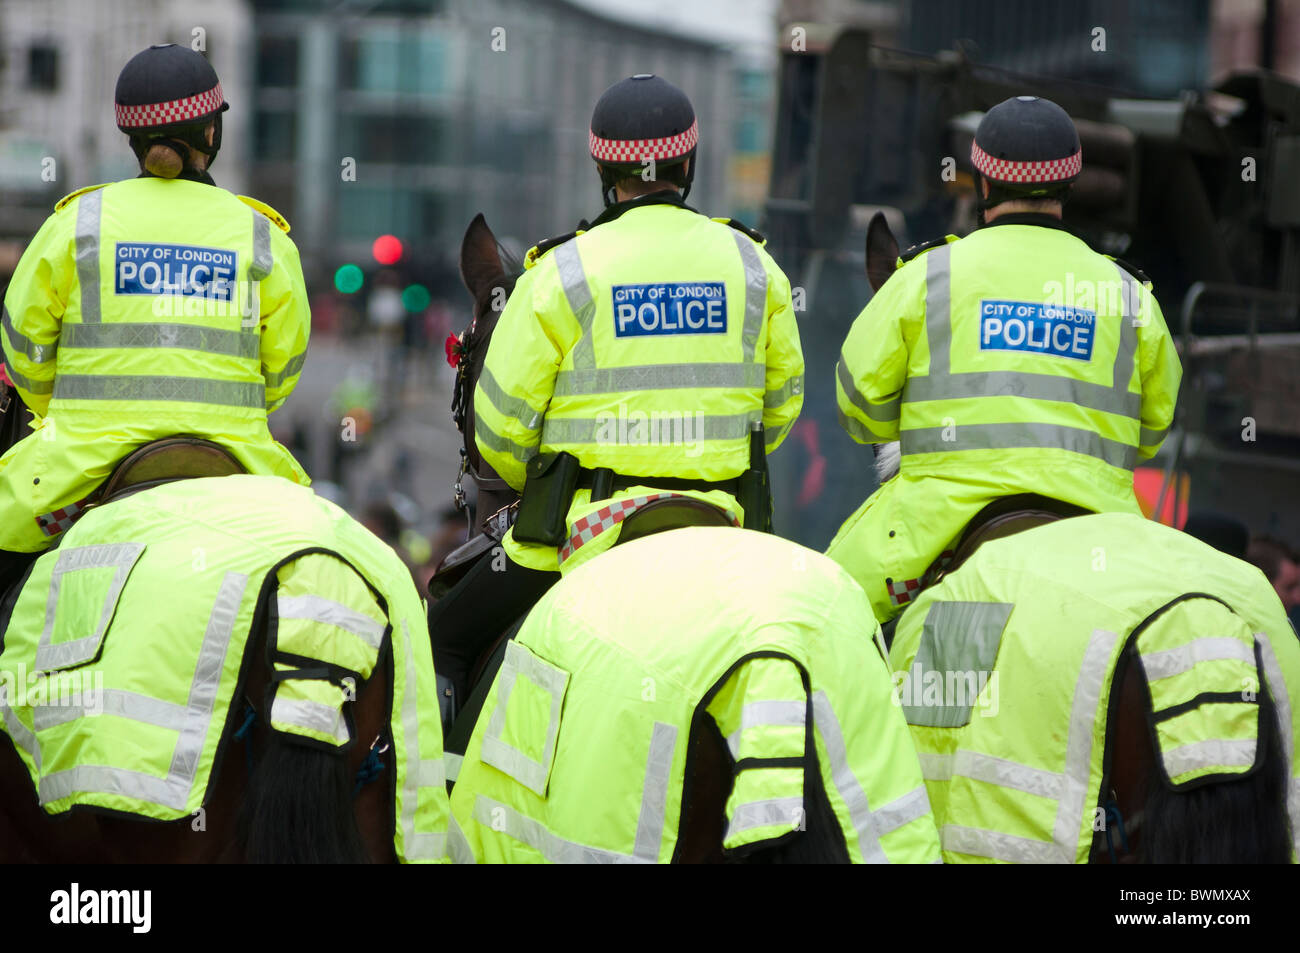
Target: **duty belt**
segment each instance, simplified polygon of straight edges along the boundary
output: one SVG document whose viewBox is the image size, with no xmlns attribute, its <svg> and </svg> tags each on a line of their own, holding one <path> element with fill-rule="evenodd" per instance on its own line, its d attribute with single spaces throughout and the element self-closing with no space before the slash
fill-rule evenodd
<svg viewBox="0 0 1300 953">
<path fill-rule="evenodd" d="M 734 496 L 739 497 L 739 478 L 714 482 L 698 479 L 646 476 L 632 476 L 616 473 L 608 468 L 581 468 L 576 487 L 592 489 L 591 501 L 594 502 L 609 498 L 612 494 L 637 486 L 676 491 L 689 490 L 704 492 L 720 490 Z"/>
</svg>

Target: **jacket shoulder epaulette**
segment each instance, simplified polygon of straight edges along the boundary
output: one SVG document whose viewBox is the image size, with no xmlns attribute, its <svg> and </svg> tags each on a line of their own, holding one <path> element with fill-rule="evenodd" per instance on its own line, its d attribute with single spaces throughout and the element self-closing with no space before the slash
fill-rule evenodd
<svg viewBox="0 0 1300 953">
<path fill-rule="evenodd" d="M 950 234 L 937 239 L 917 244 L 912 246 L 899 254 L 899 263 L 905 263 L 911 260 L 923 252 L 931 248 L 958 241 L 960 237 Z"/>
<path fill-rule="evenodd" d="M 1141 283 L 1145 285 L 1150 284 L 1151 280 L 1147 274 L 1135 265 L 1115 256 L 1106 255 L 1105 257 L 1109 258 L 1124 270 L 1136 278 Z"/>
<path fill-rule="evenodd" d="M 267 204 L 249 196 L 237 195 L 239 200 L 264 215 L 285 233 L 289 233 L 290 226 L 286 219 L 277 211 Z"/>
<path fill-rule="evenodd" d="M 567 233 L 549 238 L 541 242 L 529 249 L 525 256 L 524 263 L 525 269 L 533 267 L 542 257 L 555 248 L 584 233 L 585 229 L 579 228 Z"/>
<path fill-rule="evenodd" d="M 61 210 L 80 195 L 105 187 L 112 183 L 102 183 L 81 188 L 70 193 L 59 200 L 54 207 L 56 212 Z"/>
<path fill-rule="evenodd" d="M 765 245 L 767 240 L 765 236 L 760 232 L 733 218 L 715 217 L 712 220 L 729 226 L 743 233 L 760 245 Z"/>
</svg>

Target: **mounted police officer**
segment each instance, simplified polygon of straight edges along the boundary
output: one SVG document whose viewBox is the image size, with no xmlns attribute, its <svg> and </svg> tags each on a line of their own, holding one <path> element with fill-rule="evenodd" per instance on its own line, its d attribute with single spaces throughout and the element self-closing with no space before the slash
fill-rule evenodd
<svg viewBox="0 0 1300 953">
<path fill-rule="evenodd" d="M 217 75 L 201 54 L 168 43 L 151 47 L 131 59 L 120 74 L 115 95 L 117 126 L 128 135 L 142 171 L 138 178 L 79 190 L 62 199 L 24 253 L 8 289 L 0 335 L 9 376 L 36 419 L 36 430 L 0 459 L 0 570 L 51 544 L 124 455 L 153 440 L 175 434 L 199 435 L 225 445 L 248 471 L 310 483 L 304 470 L 267 430 L 267 414 L 284 402 L 297 383 L 307 348 L 310 318 L 300 260 L 284 219 L 267 205 L 217 188 L 209 171 L 221 145 L 222 113 L 228 108 Z"/>
<path fill-rule="evenodd" d="M 1058 105 L 1040 98 L 1021 95 L 986 112 L 971 147 L 982 226 L 960 242 L 953 236 L 913 249 L 856 320 L 844 344 L 837 370 L 837 396 L 842 423 L 855 441 L 867 443 L 901 442 L 901 469 L 843 525 L 827 551 L 866 588 L 879 621 L 888 620 L 914 597 L 926 573 L 981 508 L 1002 497 L 1031 492 L 1092 511 L 1140 512 L 1132 487 L 1132 467 L 1156 453 L 1172 420 L 1182 370 L 1172 340 L 1146 277 L 1092 250 L 1061 225 L 1063 203 L 1082 166 L 1082 150 L 1073 122 Z"/>
<path fill-rule="evenodd" d="M 517 522 L 504 539 L 504 558 L 484 559 L 430 610 L 435 661 L 463 694 L 469 665 L 482 647 L 536 601 L 560 574 L 614 544 L 623 519 L 657 493 L 671 492 L 712 502 L 737 523 L 752 524 L 757 513 L 745 514 L 738 479 L 751 465 L 751 431 L 761 423 L 768 452 L 780 444 L 802 408 L 803 361 L 788 280 L 763 248 L 763 237 L 734 221 L 708 218 L 685 204 L 695 172 L 699 126 L 687 95 L 658 76 L 641 74 L 608 88 L 594 108 L 589 137 L 590 153 L 598 165 L 606 209 L 588 226 L 533 248 L 494 331 L 474 399 L 475 437 L 484 460 L 523 496 Z"/>
</svg>

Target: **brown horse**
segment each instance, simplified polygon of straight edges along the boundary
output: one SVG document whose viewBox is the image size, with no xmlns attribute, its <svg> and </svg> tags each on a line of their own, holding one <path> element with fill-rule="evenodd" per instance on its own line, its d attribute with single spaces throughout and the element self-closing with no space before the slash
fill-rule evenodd
<svg viewBox="0 0 1300 953">
<path fill-rule="evenodd" d="M 446 559 L 430 583 L 431 599 L 443 594 L 478 559 L 488 558 L 509 525 L 517 495 L 481 457 L 474 441 L 473 395 L 498 319 L 523 267 L 503 250 L 481 214 L 472 219 L 463 240 L 460 255 L 460 275 L 474 302 L 474 320 L 460 340 L 453 414 L 464 439 L 463 467 L 479 487 L 472 539 Z M 690 796 L 685 798 L 675 863 L 724 863 L 722 849 L 726 801 L 732 786 L 732 758 L 724 740 L 710 717 L 696 717 L 691 730 L 686 786 Z M 834 844 L 839 835 L 827 801 L 823 808 L 814 796 L 805 831 L 778 846 L 748 855 L 745 863 L 778 863 L 834 861 L 841 857 Z M 444 724 L 448 751 L 463 751 L 504 652 L 506 639 L 517 629 L 517 624 L 492 643 L 476 665 L 471 681 L 477 683 L 452 725 Z M 726 525 L 725 519 L 704 505 L 690 501 L 679 507 L 644 508 L 625 522 L 621 541 L 686 525 Z"/>
<path fill-rule="evenodd" d="M 394 862 L 394 767 L 392 750 L 382 741 L 389 723 L 393 664 L 391 638 L 385 638 L 372 676 L 356 684 L 355 702 L 350 703 L 354 742 L 337 750 L 298 744 L 269 729 L 269 683 L 272 671 L 267 639 L 274 588 L 267 588 L 248 635 L 239 676 L 200 813 L 169 822 L 82 806 L 52 817 L 41 808 L 30 775 L 6 732 L 0 740 L 0 862 Z M 0 650 L 21 588 L 15 585 L 0 601 Z M 176 570 L 176 588 L 183 591 L 189 566 Z M 279 571 L 282 586 L 294 571 L 292 562 Z"/>
<path fill-rule="evenodd" d="M 1095 832 L 1089 863 L 1205 863 L 1286 862 L 1290 854 L 1286 802 L 1287 768 L 1266 686 L 1261 693 L 1261 742 L 1267 749 L 1262 768 L 1241 781 L 1216 783 L 1187 792 L 1175 792 L 1161 782 L 1150 729 L 1151 695 L 1133 645 L 1123 653 L 1115 672 L 1107 721 L 1104 776 L 1098 808 L 1111 819 Z M 1029 530 L 1060 519 L 1085 515 L 1087 511 L 1056 500 L 1027 493 L 993 502 L 971 521 L 947 563 L 933 565 L 923 578 L 926 585 L 935 585 L 945 576 L 957 572 L 984 542 Z M 869 224 L 865 240 L 866 270 L 871 287 L 878 291 L 894 272 L 900 249 L 882 213 L 876 213 Z M 898 473 L 899 456 L 896 443 L 878 451 L 878 474 L 882 482 Z M 887 641 L 891 643 L 897 619 L 885 626 Z"/>
</svg>

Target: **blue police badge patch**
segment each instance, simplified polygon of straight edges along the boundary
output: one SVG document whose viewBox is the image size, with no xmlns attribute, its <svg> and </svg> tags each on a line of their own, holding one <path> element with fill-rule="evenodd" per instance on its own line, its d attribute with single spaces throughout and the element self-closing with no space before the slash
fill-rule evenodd
<svg viewBox="0 0 1300 953">
<path fill-rule="evenodd" d="M 115 248 L 115 295 L 176 295 L 234 302 L 237 254 L 232 250 L 183 245 L 135 242 L 117 242 Z"/>
<path fill-rule="evenodd" d="M 612 286 L 616 337 L 656 335 L 695 334 L 724 334 L 727 330 L 727 309 L 725 284 L 721 282 L 671 282 Z"/>
<path fill-rule="evenodd" d="M 1078 307 L 1040 303 L 983 299 L 980 304 L 980 350 L 1008 350 L 1035 353 L 1084 361 L 1091 361 L 1096 329 L 1096 312 Z"/>
</svg>

